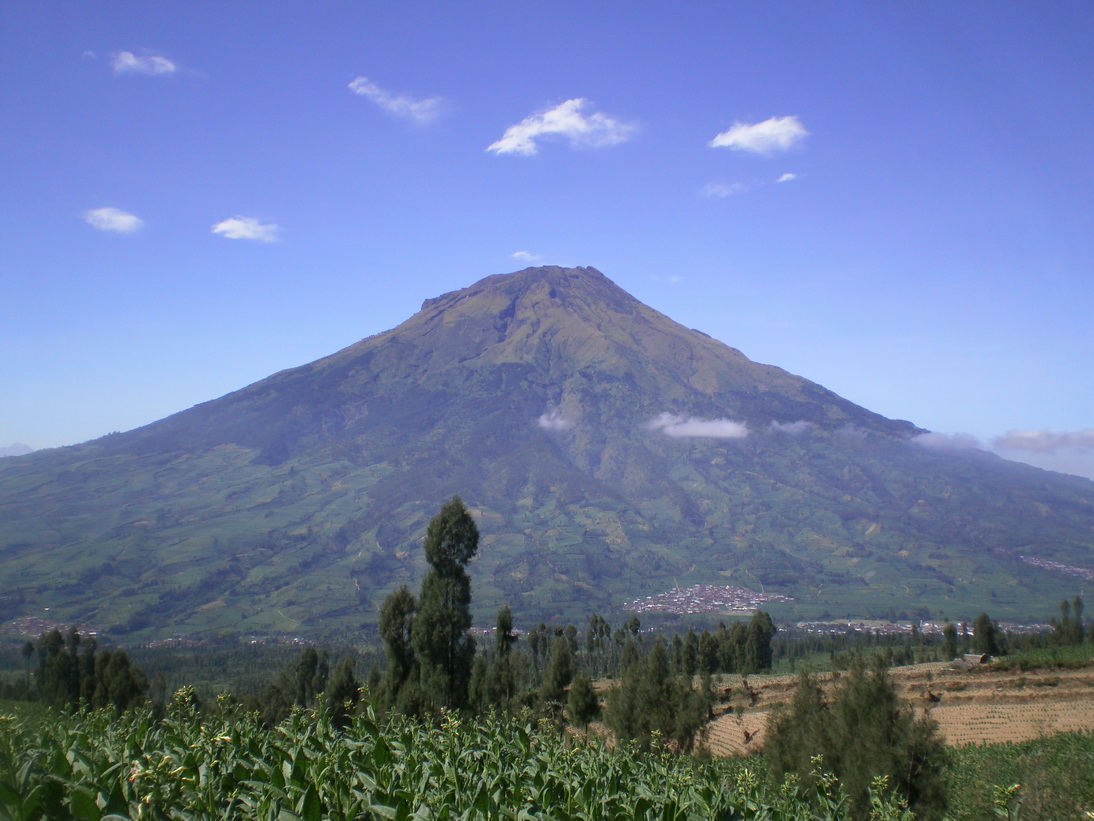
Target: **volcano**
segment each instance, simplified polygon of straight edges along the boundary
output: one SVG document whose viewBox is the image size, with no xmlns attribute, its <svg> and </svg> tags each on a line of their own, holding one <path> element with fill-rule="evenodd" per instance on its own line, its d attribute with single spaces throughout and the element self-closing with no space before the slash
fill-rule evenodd
<svg viewBox="0 0 1094 821">
<path fill-rule="evenodd" d="M 373 625 L 381 599 L 397 584 L 417 584 L 426 566 L 420 545 L 428 520 L 447 499 L 460 494 L 478 521 L 482 539 L 472 572 L 476 613 L 484 625 L 499 605 L 510 604 L 518 621 L 577 620 L 596 612 L 609 616 L 636 599 L 691 585 L 733 586 L 786 597 L 776 612 L 801 617 L 970 617 L 985 609 L 997 618 L 1045 619 L 1094 566 L 1094 482 L 1002 460 L 983 451 L 937 451 L 916 425 L 875 414 L 806 379 L 761 363 L 646 306 L 592 268 L 538 267 L 492 277 L 424 302 L 420 311 L 398 326 L 333 354 L 138 429 L 79 445 L 0 460 L 0 621 L 44 613 L 120 636 L 202 635 L 229 630 L 322 636 Z"/>
</svg>

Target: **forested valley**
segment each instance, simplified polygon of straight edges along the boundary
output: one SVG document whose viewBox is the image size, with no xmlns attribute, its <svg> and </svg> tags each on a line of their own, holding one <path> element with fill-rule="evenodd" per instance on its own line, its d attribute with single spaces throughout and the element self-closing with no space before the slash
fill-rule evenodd
<svg viewBox="0 0 1094 821">
<path fill-rule="evenodd" d="M 477 641 L 471 631 L 471 584 L 465 568 L 478 551 L 478 531 L 464 504 L 455 497 L 431 521 L 424 541 L 429 568 L 417 593 L 404 586 L 392 592 L 381 606 L 378 646 L 219 645 L 186 653 L 101 647 L 95 637 L 56 630 L 24 644 L 3 678 L 0 738 L 0 817 L 24 819 L 215 818 L 891 818 L 1082 817 L 1094 804 L 1094 739 L 1090 732 L 1046 738 L 1033 749 L 945 748 L 929 715 L 915 712 L 897 696 L 889 670 L 898 665 L 951 659 L 965 652 L 995 656 L 1016 665 L 1051 650 L 1088 665 L 1093 646 L 1084 624 L 1082 599 L 1063 602 L 1048 634 L 1006 634 L 984 613 L 966 631 L 949 624 L 942 635 L 812 634 L 778 627 L 764 610 L 705 629 L 669 633 L 644 629 L 637 616 L 615 625 L 596 614 L 583 626 L 542 624 L 517 632 L 510 607 L 498 610 L 494 632 Z M 775 708 L 761 753 L 729 759 L 711 757 L 705 731 L 716 714 L 757 700 L 756 682 L 774 671 L 799 675 L 790 701 Z M 1056 777 L 1056 789 L 1030 792 L 1031 760 L 1040 779 Z M 837 687 L 823 688 L 815 675 L 821 671 L 843 671 Z M 1023 774 L 1016 784 L 997 781 L 1000 772 Z M 208 668 L 186 662 L 205 656 Z"/>
</svg>

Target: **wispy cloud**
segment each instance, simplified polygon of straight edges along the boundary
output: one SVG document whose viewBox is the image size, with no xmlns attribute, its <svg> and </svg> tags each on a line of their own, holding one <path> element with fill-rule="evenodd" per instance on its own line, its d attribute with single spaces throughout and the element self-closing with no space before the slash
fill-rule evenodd
<svg viewBox="0 0 1094 821">
<path fill-rule="evenodd" d="M 777 179 L 776 183 L 782 183 L 791 181 L 796 179 L 797 175 L 793 173 L 784 173 Z"/>
<path fill-rule="evenodd" d="M 277 240 L 280 229 L 276 224 L 262 224 L 256 218 L 235 216 L 221 221 L 212 226 L 212 232 L 230 239 L 242 239 L 266 242 L 273 242 Z"/>
<path fill-rule="evenodd" d="M 538 153 L 537 138 L 557 136 L 568 139 L 571 147 L 603 147 L 619 144 L 628 140 L 635 130 L 635 126 L 615 119 L 601 112 L 583 113 L 590 103 L 582 97 L 566 101 L 548 110 L 536 113 L 507 128 L 502 137 L 485 149 L 500 154 L 516 154 L 530 156 Z"/>
<path fill-rule="evenodd" d="M 994 447 L 1012 450 L 1022 450 L 1049 453 L 1064 449 L 1081 450 L 1094 450 L 1094 427 L 1075 432 L 1055 432 L 1048 430 L 1012 430 L 991 440 Z"/>
<path fill-rule="evenodd" d="M 411 121 L 419 125 L 426 125 L 434 122 L 446 113 L 448 105 L 444 98 L 437 96 L 422 98 L 416 98 L 403 94 L 393 93 L 381 87 L 367 77 L 361 76 L 350 82 L 348 86 L 354 93 L 365 98 L 390 115 Z"/>
<path fill-rule="evenodd" d="M 710 147 L 724 147 L 761 154 L 769 154 L 790 149 L 802 141 L 809 133 L 795 115 L 785 117 L 773 117 L 760 123 L 747 123 L 737 122 L 728 130 L 718 134 L 710 143 Z"/>
<path fill-rule="evenodd" d="M 976 437 L 965 433 L 948 434 L 936 432 L 928 432 L 916 436 L 911 439 L 913 443 L 930 449 L 951 451 L 956 450 L 981 449 L 982 445 Z"/>
<path fill-rule="evenodd" d="M 128 51 L 123 51 L 114 55 L 112 59 L 112 67 L 115 75 L 138 74 L 153 76 L 171 75 L 178 71 L 178 65 L 171 60 L 161 55 L 138 55 Z"/>
<path fill-rule="evenodd" d="M 703 197 L 714 199 L 719 199 L 729 197 L 743 192 L 747 190 L 747 186 L 742 183 L 734 183 L 730 184 L 722 183 L 712 183 L 703 187 L 700 192 Z"/>
<path fill-rule="evenodd" d="M 511 258 L 523 262 L 533 263 L 541 261 L 543 258 L 541 255 L 532 253 L 526 250 L 521 250 L 511 254 Z"/>
<path fill-rule="evenodd" d="M 728 419 L 703 419 L 692 417 L 683 417 L 666 411 L 644 424 L 647 429 L 660 431 L 669 436 L 684 438 L 744 438 L 748 436 L 748 427 L 743 423 Z"/>
<path fill-rule="evenodd" d="M 564 431 L 569 429 L 574 425 L 573 421 L 562 416 L 560 412 L 556 410 L 550 410 L 539 417 L 536 424 L 542 429 L 554 432 Z"/>
<path fill-rule="evenodd" d="M 124 234 L 134 233 L 143 227 L 144 223 L 140 218 L 132 214 L 113 207 L 101 207 L 84 212 L 83 219 L 94 228 L 105 231 Z"/>
</svg>

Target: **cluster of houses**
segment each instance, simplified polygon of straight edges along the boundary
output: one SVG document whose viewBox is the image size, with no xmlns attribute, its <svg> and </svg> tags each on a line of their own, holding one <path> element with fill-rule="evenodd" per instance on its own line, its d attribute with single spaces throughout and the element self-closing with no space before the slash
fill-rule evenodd
<svg viewBox="0 0 1094 821">
<path fill-rule="evenodd" d="M 917 633 L 923 635 L 941 635 L 947 623 L 930 621 L 910 622 L 814 621 L 803 621 L 794 625 L 800 630 L 807 633 L 822 634 L 839 634 L 851 632 L 879 635 L 912 635 Z M 1045 624 L 1021 624 L 999 623 L 997 628 L 1008 633 L 1026 633 L 1035 634 L 1049 631 L 1052 626 Z M 972 622 L 958 622 L 954 624 L 959 636 L 976 634 Z"/>
<path fill-rule="evenodd" d="M 1028 564 L 1046 569 L 1054 570 L 1074 575 L 1089 581 L 1094 581 L 1094 569 L 1073 566 L 1050 560 L 1022 555 L 1018 558 Z"/>
<path fill-rule="evenodd" d="M 712 613 L 750 613 L 762 605 L 773 602 L 788 602 L 794 599 L 785 596 L 762 593 L 734 586 L 695 585 L 684 589 L 679 588 L 643 599 L 639 599 L 623 605 L 623 609 L 636 612 L 647 612 L 656 611 L 674 614 Z"/>
</svg>

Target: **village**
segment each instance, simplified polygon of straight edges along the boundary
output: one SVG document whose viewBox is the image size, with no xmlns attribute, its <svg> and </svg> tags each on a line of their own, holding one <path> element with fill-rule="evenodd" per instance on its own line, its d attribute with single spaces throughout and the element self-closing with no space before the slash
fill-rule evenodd
<svg viewBox="0 0 1094 821">
<path fill-rule="evenodd" d="M 678 587 L 673 590 L 622 605 L 624 610 L 636 612 L 663 612 L 672 614 L 719 613 L 723 612 L 740 613 L 750 613 L 763 604 L 775 602 L 789 602 L 794 600 L 785 596 L 762 593 L 734 586 L 695 585 L 684 589 Z"/>
</svg>

